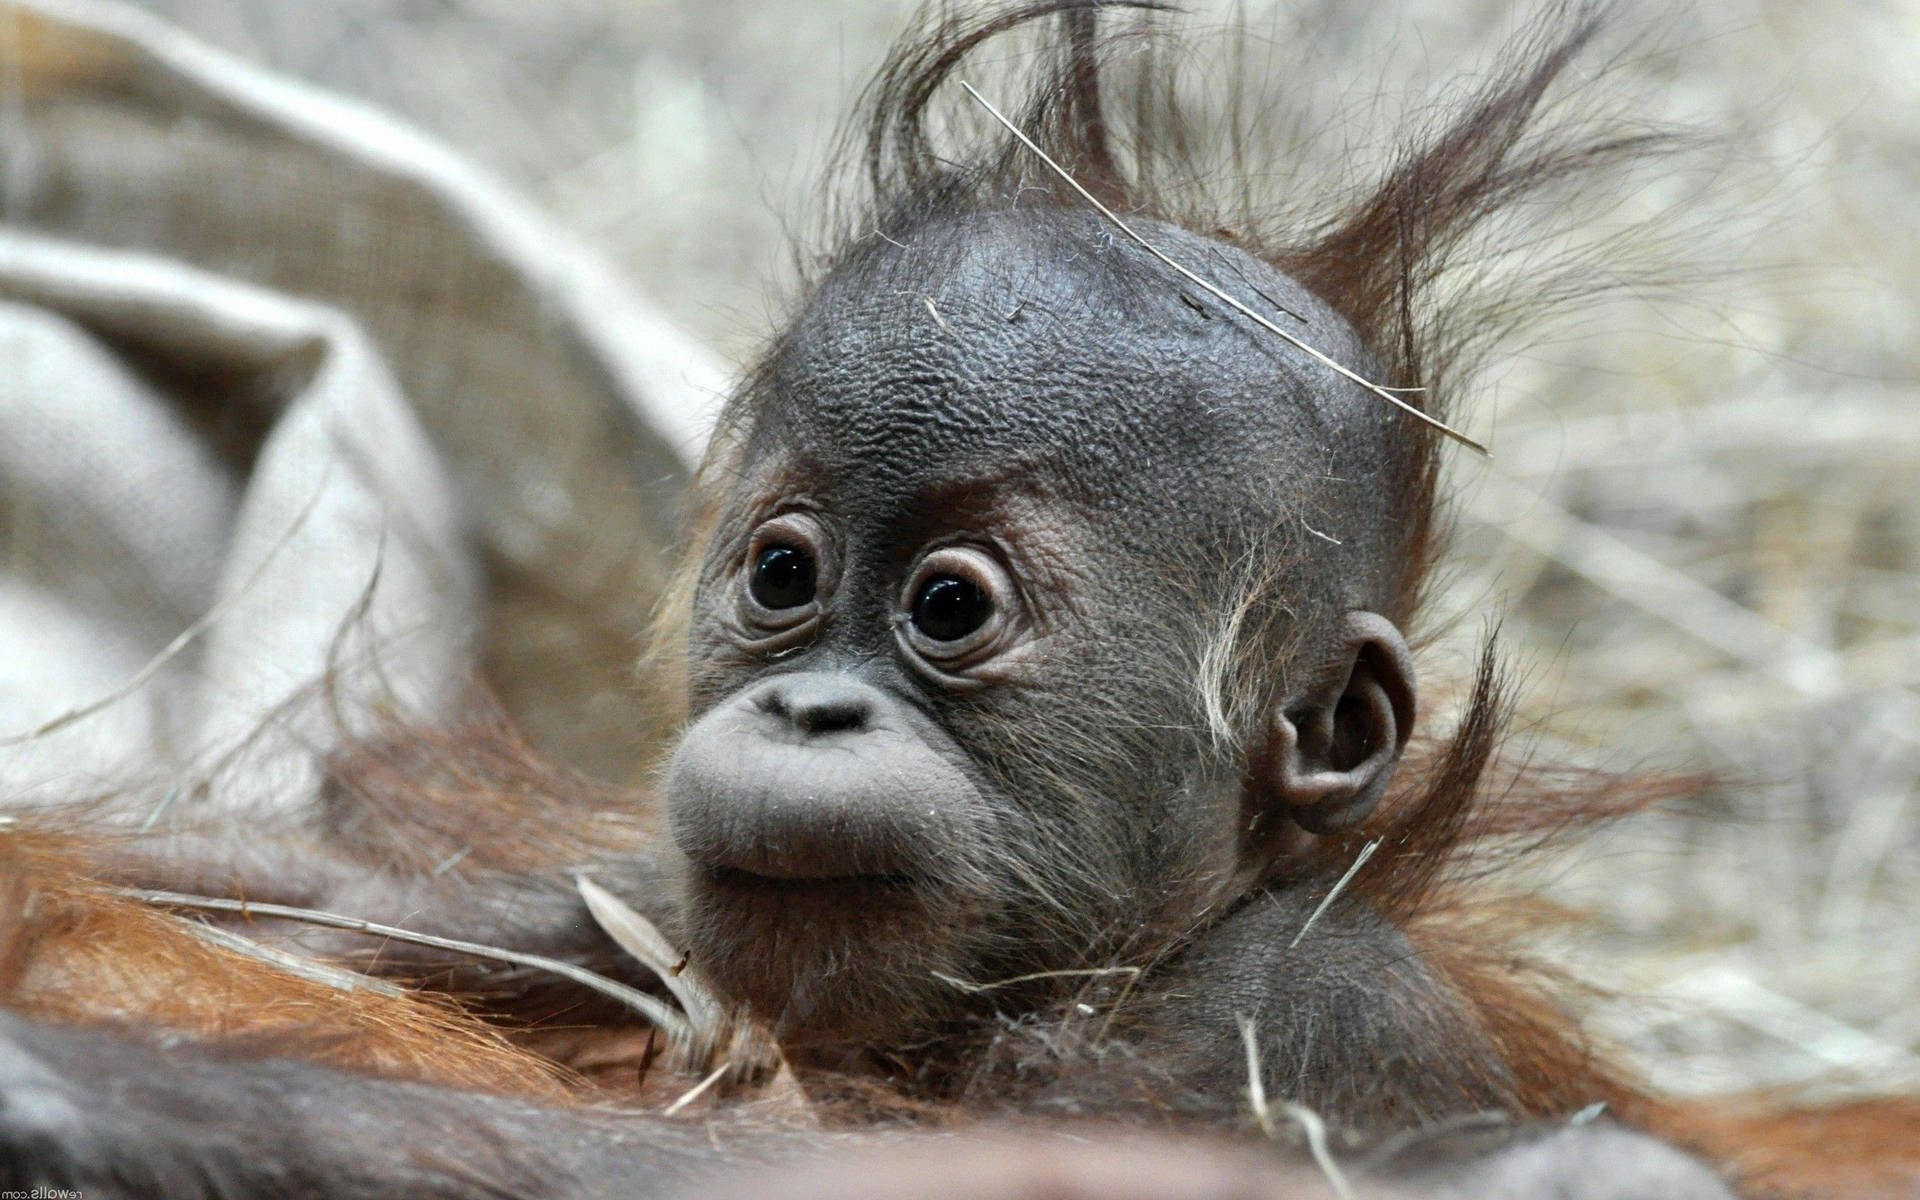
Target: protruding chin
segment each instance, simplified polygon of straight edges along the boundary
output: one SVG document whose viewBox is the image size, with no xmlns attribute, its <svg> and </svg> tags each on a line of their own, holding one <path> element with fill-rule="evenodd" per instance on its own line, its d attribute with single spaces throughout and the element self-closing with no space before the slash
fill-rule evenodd
<svg viewBox="0 0 1920 1200">
<path fill-rule="evenodd" d="M 966 994 L 945 979 L 966 973 L 957 934 L 968 926 L 960 914 L 908 881 L 885 877 L 853 877 L 816 881 L 775 880 L 724 869 L 698 871 L 688 890 L 690 952 L 718 987 L 769 1024 L 786 1048 L 896 1044 L 941 1023 L 957 1011 Z"/>
</svg>

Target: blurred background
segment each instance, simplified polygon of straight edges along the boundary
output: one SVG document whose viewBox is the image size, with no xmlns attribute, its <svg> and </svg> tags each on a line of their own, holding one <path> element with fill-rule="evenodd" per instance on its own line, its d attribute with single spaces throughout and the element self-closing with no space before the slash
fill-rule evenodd
<svg viewBox="0 0 1920 1200">
<path fill-rule="evenodd" d="M 1443 686 L 1494 617 L 1525 682 L 1521 724 L 1534 754 L 1613 768 L 1701 771 L 1720 781 L 1699 800 L 1621 826 L 1540 869 L 1539 886 L 1586 917 L 1558 948 L 1574 971 L 1598 983 L 1601 1026 L 1663 1086 L 1689 1092 L 1815 1083 L 1825 1092 L 1920 1085 L 1920 322 L 1920 1 L 1722 0 L 1654 18 L 1614 67 L 1618 90 L 1652 112 L 1725 134 L 1711 167 L 1659 202 L 1682 213 L 1678 283 L 1543 328 L 1496 362 L 1466 424 L 1494 447 L 1490 463 L 1455 455 L 1460 535 L 1442 608 L 1455 616 L 1430 661 Z M 425 128 L 528 194 L 733 365 L 744 361 L 781 311 L 794 245 L 820 207 L 819 171 L 836 122 L 909 10 L 881 0 L 785 4 L 762 0 L 145 0 L 145 8 L 238 55 L 377 104 Z M 1193 3 L 1200 24 L 1242 16 L 1273 45 L 1308 45 L 1312 72 L 1277 84 L 1336 96 L 1339 111 L 1392 115 L 1391 98 L 1477 66 L 1526 13 L 1484 0 L 1216 5 Z M 1332 125 L 1321 155 L 1362 143 Z"/>
</svg>

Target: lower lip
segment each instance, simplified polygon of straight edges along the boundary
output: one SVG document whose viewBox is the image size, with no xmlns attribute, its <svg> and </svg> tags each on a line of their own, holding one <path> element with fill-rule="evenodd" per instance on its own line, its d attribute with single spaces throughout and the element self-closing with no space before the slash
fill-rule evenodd
<svg viewBox="0 0 1920 1200">
<path fill-rule="evenodd" d="M 730 892 L 776 896 L 802 902 L 809 898 L 859 897 L 871 900 L 882 894 L 906 894 L 920 890 L 910 877 L 895 875 L 866 875 L 814 878 L 796 878 L 763 876 L 731 867 L 709 867 L 701 871 L 703 882 L 709 887 Z"/>
</svg>

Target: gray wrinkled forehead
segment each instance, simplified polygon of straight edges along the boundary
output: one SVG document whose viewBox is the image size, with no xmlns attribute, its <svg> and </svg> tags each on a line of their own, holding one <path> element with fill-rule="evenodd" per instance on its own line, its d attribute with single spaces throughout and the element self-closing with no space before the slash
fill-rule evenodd
<svg viewBox="0 0 1920 1200">
<path fill-rule="evenodd" d="M 1182 470 L 1260 460 L 1282 469 L 1295 457 L 1319 461 L 1349 442 L 1366 442 L 1381 417 L 1376 400 L 1173 272 L 1094 213 L 1048 211 L 979 214 L 926 227 L 898 245 L 877 239 L 829 279 L 805 311 L 770 377 L 773 394 L 761 399 L 816 451 L 857 455 L 899 453 L 962 470 L 971 462 L 1035 457 L 1072 463 L 1076 451 L 1101 462 L 1153 474 L 1157 464 L 1177 463 Z M 1149 221 L 1141 231 L 1158 246 L 1259 313 L 1363 371 L 1369 362 L 1344 321 L 1286 277 L 1235 248 Z"/>
<path fill-rule="evenodd" d="M 1310 509 L 1314 529 L 1372 544 L 1385 517 L 1378 481 L 1401 442 L 1388 434 L 1396 414 L 1379 400 L 1170 270 L 1094 212 L 1048 209 L 970 214 L 933 223 L 899 241 L 873 237 L 830 275 L 796 321 L 754 395 L 750 444 L 805 457 L 829 489 L 851 483 L 875 506 L 976 480 L 1010 477 L 1163 532 L 1182 523 L 1256 524 L 1289 510 Z M 1135 226 L 1157 246 L 1251 308 L 1363 374 L 1373 362 L 1344 320 L 1286 276 L 1238 249 L 1157 222 Z"/>
</svg>

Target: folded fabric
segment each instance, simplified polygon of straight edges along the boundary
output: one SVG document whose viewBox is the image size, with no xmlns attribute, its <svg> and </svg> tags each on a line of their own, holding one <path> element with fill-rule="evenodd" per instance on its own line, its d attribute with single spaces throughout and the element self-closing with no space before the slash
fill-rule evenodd
<svg viewBox="0 0 1920 1200">
<path fill-rule="evenodd" d="M 0 805 L 120 795 L 133 817 L 183 799 L 207 812 L 296 813 L 311 805 L 326 755 L 384 720 L 450 720 L 483 683 L 546 751 L 604 778 L 628 778 L 655 745 L 658 717 L 632 661 L 664 582 L 686 477 L 725 379 L 699 348 L 516 199 L 435 143 L 366 108 L 256 70 L 125 6 L 70 0 L 10 0 L 0 17 Z"/>
</svg>

